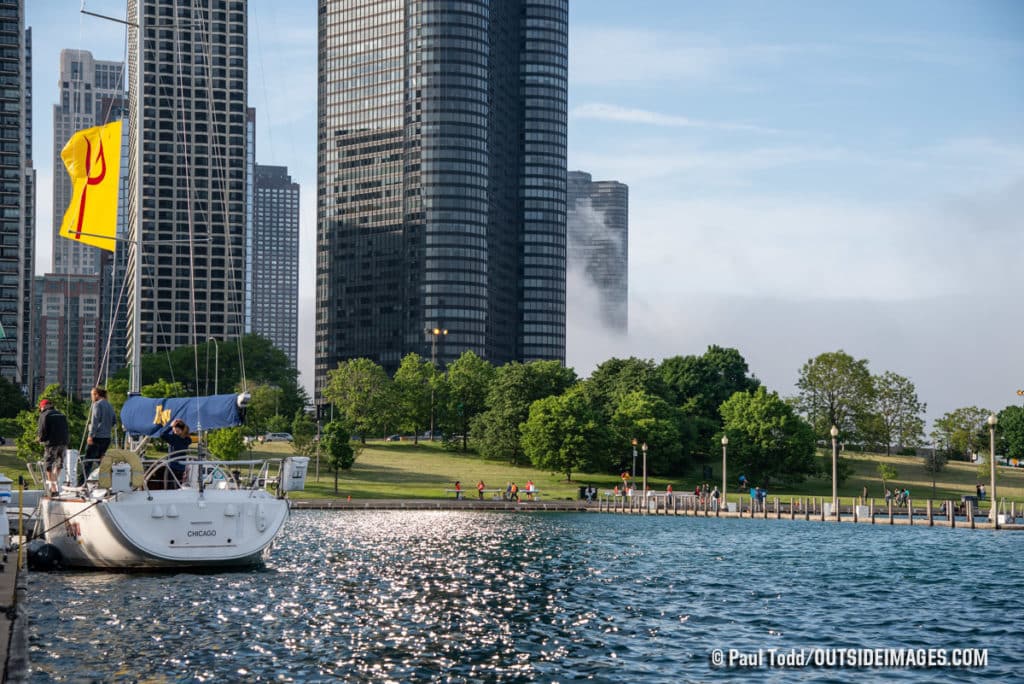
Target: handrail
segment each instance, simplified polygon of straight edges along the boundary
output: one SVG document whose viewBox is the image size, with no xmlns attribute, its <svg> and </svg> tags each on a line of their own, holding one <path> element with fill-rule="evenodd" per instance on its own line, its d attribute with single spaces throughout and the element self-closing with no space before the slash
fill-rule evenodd
<svg viewBox="0 0 1024 684">
<path fill-rule="evenodd" d="M 280 464 L 284 459 L 248 460 L 240 460 L 226 461 L 196 458 L 192 452 L 186 449 L 170 453 L 158 459 L 148 461 L 151 465 L 144 471 L 143 482 L 143 490 L 149 491 L 148 484 L 152 476 L 164 469 L 168 470 L 179 488 L 186 484 L 181 481 L 170 467 L 170 463 L 185 462 L 190 467 L 195 467 L 191 480 L 198 484 L 200 491 L 204 490 L 206 485 L 218 481 L 226 482 L 229 488 L 255 490 L 263 488 L 271 479 L 269 476 L 271 464 Z M 248 486 L 243 486 L 240 470 L 231 470 L 231 466 L 249 466 Z M 220 479 L 215 475 L 221 473 Z M 259 466 L 255 470 L 251 466 Z"/>
</svg>

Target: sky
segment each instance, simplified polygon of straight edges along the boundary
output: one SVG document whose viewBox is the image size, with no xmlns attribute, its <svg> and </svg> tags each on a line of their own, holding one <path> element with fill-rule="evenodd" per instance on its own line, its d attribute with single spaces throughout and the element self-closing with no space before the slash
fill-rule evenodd
<svg viewBox="0 0 1024 684">
<path fill-rule="evenodd" d="M 879 374 L 889 370 L 911 379 L 931 419 L 965 405 L 997 410 L 1020 401 L 1015 390 L 1024 387 L 1024 322 L 1020 303 L 1024 274 L 1024 3 L 933 0 L 837 3 L 811 1 L 570 0 L 569 168 L 629 185 L 629 331 L 601 330 L 592 291 L 569 278 L 567 363 L 583 376 L 612 356 L 654 359 L 701 353 L 711 344 L 738 348 L 759 380 L 783 396 L 792 396 L 801 366 L 820 353 L 842 349 Z M 250 0 L 249 104 L 257 109 L 257 163 L 286 166 L 301 189 L 300 366 L 304 384 L 312 385 L 316 166 L 316 1 Z M 52 106 L 57 100 L 58 59 L 61 48 L 88 48 L 97 59 L 124 59 L 123 28 L 78 13 L 80 0 L 29 0 L 26 23 L 33 28 L 34 148 L 39 187 L 37 272 L 48 270 L 51 250 Z M 87 10 L 124 16 L 124 0 L 85 0 Z"/>
</svg>

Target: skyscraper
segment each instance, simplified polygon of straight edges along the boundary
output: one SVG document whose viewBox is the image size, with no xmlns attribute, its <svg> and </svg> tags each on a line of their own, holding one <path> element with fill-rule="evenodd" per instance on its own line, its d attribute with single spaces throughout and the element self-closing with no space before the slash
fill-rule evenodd
<svg viewBox="0 0 1024 684">
<path fill-rule="evenodd" d="M 99 275 L 102 250 L 57 237 L 66 210 L 71 199 L 72 185 L 61 158 L 61 150 L 76 131 L 99 125 L 111 120 L 109 109 L 103 110 L 119 103 L 124 93 L 124 68 L 121 62 L 95 60 L 89 51 L 64 49 L 60 53 L 59 103 L 53 106 L 53 192 L 52 213 L 54 225 L 53 256 L 53 273 Z"/>
<path fill-rule="evenodd" d="M 438 361 L 449 362 L 468 349 L 495 363 L 565 358 L 565 197 L 568 0 L 469 0 L 457 4 L 435 0 L 319 1 L 318 202 L 316 368 L 317 388 L 339 360 L 367 356 L 393 371 L 407 352 L 431 353 L 430 328 L 445 328 L 449 333 L 437 347 Z"/>
<path fill-rule="evenodd" d="M 268 339 L 288 356 L 293 366 L 297 368 L 299 242 L 299 185 L 291 180 L 286 167 L 256 165 L 253 210 L 252 293 L 251 317 L 252 332 Z"/>
<path fill-rule="evenodd" d="M 585 284 L 597 290 L 601 325 L 610 331 L 625 335 L 628 330 L 628 186 L 616 181 L 593 181 L 589 173 L 574 171 L 568 173 L 568 263 L 570 271 L 579 271 Z"/>
<path fill-rule="evenodd" d="M 34 366 L 36 391 L 40 392 L 49 384 L 59 384 L 67 391 L 85 400 L 98 377 L 101 349 L 106 340 L 106 329 L 102 324 L 99 276 L 75 274 L 49 274 L 35 277 L 33 320 L 34 329 L 38 331 L 38 346 Z"/>
<path fill-rule="evenodd" d="M 128 268 L 133 291 L 135 269 L 139 271 L 141 284 L 138 311 L 141 350 L 147 353 L 206 341 L 210 337 L 220 340 L 240 337 L 243 330 L 244 302 L 247 83 L 246 0 L 128 0 L 129 16 L 140 25 L 129 29 L 129 166 L 135 166 L 141 137 L 143 160 L 140 189 L 138 176 L 129 173 L 128 216 L 133 241 L 137 224 L 141 227 L 141 259 L 130 253 Z M 144 107 L 139 131 L 137 63 L 139 29 L 143 36 Z M 136 309 L 134 297 L 129 298 L 129 320 L 133 319 Z M 141 222 L 135 222 L 141 201 Z M 129 325 L 129 337 L 137 332 Z"/>
<path fill-rule="evenodd" d="M 0 79 L 5 85 L 0 91 L 0 205 L 4 208 L 0 221 L 0 374 L 12 381 L 28 395 L 32 381 L 29 362 L 32 336 L 31 315 L 35 251 L 34 216 L 35 172 L 32 165 L 31 94 L 31 30 L 24 27 L 24 5 L 22 0 L 0 0 Z"/>
</svg>

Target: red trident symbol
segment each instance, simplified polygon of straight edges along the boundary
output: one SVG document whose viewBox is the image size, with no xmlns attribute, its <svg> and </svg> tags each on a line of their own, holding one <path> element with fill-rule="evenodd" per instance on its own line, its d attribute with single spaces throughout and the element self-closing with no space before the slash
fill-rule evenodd
<svg viewBox="0 0 1024 684">
<path fill-rule="evenodd" d="M 101 170 L 98 176 L 94 177 L 90 176 L 92 163 L 91 144 L 88 138 L 86 138 L 86 151 L 85 166 L 86 186 L 82 192 L 77 224 L 76 228 L 75 239 L 80 240 L 82 231 L 86 202 L 86 197 L 88 186 L 93 185 L 97 185 L 105 179 L 106 169 L 105 157 L 103 149 L 102 137 L 100 137 L 97 156 L 97 160 L 101 166 Z"/>
</svg>

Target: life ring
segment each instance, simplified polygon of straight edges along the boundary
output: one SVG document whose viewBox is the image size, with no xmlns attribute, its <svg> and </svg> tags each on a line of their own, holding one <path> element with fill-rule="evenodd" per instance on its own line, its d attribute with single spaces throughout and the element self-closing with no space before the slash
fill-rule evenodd
<svg viewBox="0 0 1024 684">
<path fill-rule="evenodd" d="M 111 472 L 114 464 L 127 463 L 131 466 L 131 485 L 133 489 L 141 488 L 143 484 L 143 469 L 141 460 L 136 453 L 129 451 L 108 452 L 101 458 L 98 477 L 98 487 L 105 489 L 109 489 L 111 485 Z"/>
</svg>

